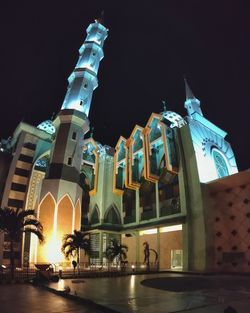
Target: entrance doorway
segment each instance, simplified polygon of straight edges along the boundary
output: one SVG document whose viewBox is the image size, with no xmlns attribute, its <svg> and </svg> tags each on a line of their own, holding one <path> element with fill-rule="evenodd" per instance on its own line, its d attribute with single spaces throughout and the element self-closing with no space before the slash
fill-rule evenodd
<svg viewBox="0 0 250 313">
<path fill-rule="evenodd" d="M 171 250 L 171 269 L 181 269 L 183 265 L 183 250 L 179 249 L 175 250 Z"/>
</svg>

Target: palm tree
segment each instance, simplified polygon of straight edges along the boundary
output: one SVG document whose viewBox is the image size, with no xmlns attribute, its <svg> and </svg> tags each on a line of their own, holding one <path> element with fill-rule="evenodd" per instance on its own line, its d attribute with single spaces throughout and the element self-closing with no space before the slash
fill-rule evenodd
<svg viewBox="0 0 250 313">
<path fill-rule="evenodd" d="M 44 241 L 43 231 L 43 227 L 39 221 L 34 215 L 35 211 L 30 209 L 28 210 L 24 210 L 19 208 L 15 209 L 6 207 L 7 208 L 0 208 L 0 231 L 1 231 L 8 235 L 10 242 L 10 255 L 11 275 L 12 281 L 14 278 L 14 271 L 15 267 L 14 260 L 14 242 L 19 242 L 23 233 L 34 233 L 38 237 L 40 242 Z"/>
<path fill-rule="evenodd" d="M 90 244 L 89 233 L 84 232 L 75 230 L 73 234 L 64 234 L 61 250 L 67 259 L 70 259 L 70 257 L 75 257 L 77 258 L 78 272 L 79 274 L 79 265 L 80 249 L 84 250 L 86 256 L 90 254 Z"/>
<path fill-rule="evenodd" d="M 128 246 L 123 244 L 120 244 L 117 239 L 111 239 L 110 245 L 106 248 L 106 256 L 109 261 L 112 262 L 117 258 L 118 261 L 124 263 L 127 258 Z"/>
</svg>

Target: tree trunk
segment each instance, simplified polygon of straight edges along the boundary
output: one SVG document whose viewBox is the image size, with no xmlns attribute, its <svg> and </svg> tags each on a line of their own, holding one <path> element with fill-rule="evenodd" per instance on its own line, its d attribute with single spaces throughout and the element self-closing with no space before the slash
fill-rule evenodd
<svg viewBox="0 0 250 313">
<path fill-rule="evenodd" d="M 10 257 L 11 273 L 11 279 L 13 282 L 14 278 L 15 262 L 14 253 L 14 243 L 12 239 L 10 242 Z"/>
<path fill-rule="evenodd" d="M 78 247 L 77 252 L 77 259 L 78 273 L 78 277 L 80 274 L 80 260 L 79 253 L 80 255 L 80 250 Z"/>
</svg>

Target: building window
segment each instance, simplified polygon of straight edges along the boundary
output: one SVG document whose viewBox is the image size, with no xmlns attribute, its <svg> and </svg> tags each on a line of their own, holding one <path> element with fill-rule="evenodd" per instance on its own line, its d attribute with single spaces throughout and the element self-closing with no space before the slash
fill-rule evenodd
<svg viewBox="0 0 250 313">
<path fill-rule="evenodd" d="M 87 88 L 88 86 L 88 84 L 86 82 L 84 85 L 84 88 Z"/>
<path fill-rule="evenodd" d="M 67 164 L 71 166 L 72 164 L 72 158 L 70 157 L 69 156 Z"/>
<path fill-rule="evenodd" d="M 83 101 L 81 99 L 80 103 L 81 107 L 83 105 Z"/>
<path fill-rule="evenodd" d="M 25 177 L 29 177 L 29 175 L 30 171 L 25 169 L 20 168 L 16 168 L 15 170 L 15 174 L 19 176 Z"/>
<path fill-rule="evenodd" d="M 72 134 L 72 140 L 76 140 L 76 136 L 77 134 L 78 133 L 74 132 Z"/>
<path fill-rule="evenodd" d="M 30 143 L 31 142 L 28 142 L 24 143 L 23 147 L 27 148 L 31 150 L 35 150 L 36 148 L 36 144 Z"/>
<path fill-rule="evenodd" d="M 11 186 L 11 190 L 22 192 L 25 192 L 26 190 L 26 185 L 21 184 L 17 183 L 12 183 Z"/>
<path fill-rule="evenodd" d="M 27 155 L 21 154 L 20 153 L 19 160 L 21 161 L 29 163 L 32 163 L 33 159 L 33 157 Z"/>
<path fill-rule="evenodd" d="M 8 206 L 18 208 L 23 208 L 24 202 L 23 200 L 13 199 L 8 199 Z"/>
<path fill-rule="evenodd" d="M 213 149 L 212 152 L 212 154 L 214 161 L 217 173 L 219 178 L 224 177 L 229 175 L 229 172 L 227 162 L 225 156 L 217 149 Z"/>
</svg>

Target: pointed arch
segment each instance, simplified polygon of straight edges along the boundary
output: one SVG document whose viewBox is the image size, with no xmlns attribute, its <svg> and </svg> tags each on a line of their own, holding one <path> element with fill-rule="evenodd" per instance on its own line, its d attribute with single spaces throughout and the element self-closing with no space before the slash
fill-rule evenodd
<svg viewBox="0 0 250 313">
<path fill-rule="evenodd" d="M 43 226 L 43 231 L 45 238 L 45 244 L 40 246 L 37 242 L 37 262 L 46 262 L 47 260 L 47 246 L 53 236 L 54 232 L 55 223 L 54 222 L 55 215 L 56 203 L 54 198 L 50 192 L 48 192 L 42 199 L 39 205 L 38 210 L 38 217 L 40 221 Z"/>
<path fill-rule="evenodd" d="M 154 183 L 159 179 L 159 158 L 160 160 L 159 152 L 159 148 L 162 144 L 162 130 L 159 124 L 159 123 L 161 119 L 161 115 L 154 113 L 152 113 L 143 132 L 144 134 L 144 149 L 146 165 L 145 168 L 145 179 L 146 179 Z"/>
<path fill-rule="evenodd" d="M 126 165 L 127 153 L 126 138 L 120 136 L 115 148 L 114 160 L 113 177 L 113 191 L 115 194 L 122 195 L 123 193 L 124 186 L 126 182 L 126 173 L 127 169 Z"/>
<path fill-rule="evenodd" d="M 58 206 L 57 217 L 57 226 L 56 235 L 57 241 L 61 241 L 64 235 L 67 234 L 72 233 L 73 223 L 73 215 L 74 205 L 69 195 L 65 194 L 58 202 L 57 208 Z"/>
<path fill-rule="evenodd" d="M 117 224 L 121 224 L 121 218 L 120 213 L 115 204 L 113 204 L 106 210 L 104 218 L 104 223 Z"/>
<path fill-rule="evenodd" d="M 140 125 L 136 125 L 133 130 L 129 138 L 126 143 L 127 145 L 128 151 L 126 163 L 127 163 L 128 173 L 128 178 L 126 182 L 126 187 L 132 189 L 137 190 L 140 186 L 140 173 L 144 166 L 143 136 L 142 133 L 143 129 Z"/>
<path fill-rule="evenodd" d="M 84 173 L 87 178 L 88 176 L 89 186 L 90 186 L 89 195 L 91 196 L 95 195 L 97 191 L 98 181 L 99 161 L 99 152 L 98 154 L 99 147 L 96 141 L 92 138 L 89 138 L 84 141 L 83 155 L 83 159 L 84 165 L 82 170 Z"/>
<path fill-rule="evenodd" d="M 92 211 L 90 219 L 90 223 L 92 224 L 96 224 L 100 223 L 100 212 L 99 208 L 97 204 L 96 203 Z"/>
<path fill-rule="evenodd" d="M 80 230 L 81 228 L 81 206 L 80 199 L 78 199 L 75 206 L 74 215 L 74 221 L 73 230 L 76 229 L 76 230 Z"/>
<path fill-rule="evenodd" d="M 55 208 L 56 206 L 56 201 L 54 197 L 51 192 L 47 192 L 43 197 L 40 202 L 38 206 L 38 208 L 37 215 L 40 220 L 40 213 L 41 207 L 43 203 L 46 199 L 51 199 L 53 202 Z"/>
</svg>

